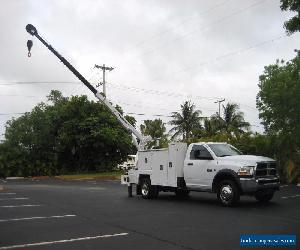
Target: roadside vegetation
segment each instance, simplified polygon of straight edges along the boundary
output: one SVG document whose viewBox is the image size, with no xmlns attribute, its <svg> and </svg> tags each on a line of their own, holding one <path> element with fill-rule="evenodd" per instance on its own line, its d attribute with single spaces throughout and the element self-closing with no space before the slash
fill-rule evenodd
<svg viewBox="0 0 300 250">
<path fill-rule="evenodd" d="M 90 173 L 74 174 L 62 175 L 56 176 L 56 178 L 64 180 L 119 180 L 122 174 L 124 174 L 124 172 L 122 171 L 109 171 L 111 172 L 106 172 Z"/>
<path fill-rule="evenodd" d="M 29 176 L 56 175 L 72 173 L 99 172 L 105 172 L 110 171 L 116 167 L 118 163 L 125 160 L 128 154 L 133 153 L 135 149 L 132 143 L 130 133 L 123 128 L 116 119 L 105 106 L 97 102 L 89 101 L 86 96 L 73 96 L 69 98 L 65 97 L 58 91 L 53 90 L 48 97 L 47 103 L 41 103 L 34 107 L 32 111 L 26 113 L 20 117 L 7 122 L 5 134 L 5 139 L 0 145 L 0 174 L 3 176 Z"/>
<path fill-rule="evenodd" d="M 111 172 L 118 164 L 125 160 L 128 154 L 133 154 L 137 151 L 132 142 L 130 133 L 123 128 L 105 106 L 99 103 L 88 100 L 86 96 L 80 96 L 64 97 L 58 90 L 52 90 L 47 101 L 39 104 L 21 117 L 8 121 L 6 127 L 5 138 L 0 144 L 0 176 L 20 176 L 63 175 L 62 178 L 97 178 L 97 174 L 87 174 L 101 172 L 100 176 L 118 176 L 120 172 Z M 185 101 L 180 107 L 180 111 L 172 113 L 172 118 L 169 124 L 173 128 L 167 133 L 166 125 L 161 119 L 147 120 L 140 126 L 140 131 L 145 135 L 150 135 L 154 140 L 150 143 L 149 148 L 155 146 L 158 140 L 159 147 L 166 147 L 170 140 L 183 141 L 189 143 L 203 141 L 217 141 L 231 143 L 246 154 L 253 154 L 267 156 L 278 160 L 281 179 L 289 183 L 299 183 L 300 167 L 300 52 L 296 51 L 295 57 L 289 61 L 278 60 L 273 64 L 266 66 L 259 78 L 259 91 L 257 95 L 257 107 L 265 130 L 264 134 L 252 133 L 250 123 L 245 120 L 244 115 L 237 103 L 228 103 L 222 107 L 220 114 L 217 113 L 208 118 L 203 118 L 201 110 L 190 101 Z M 295 16 L 285 22 L 284 26 L 288 35 L 300 31 L 300 2 L 291 0 L 281 0 L 280 8 L 284 11 L 288 10 L 296 12 Z M 130 116 L 125 116 L 128 121 L 135 126 L 136 120 Z M 76 175 L 63 176 L 71 173 L 80 173 Z M 122 114 L 122 107 L 116 107 Z"/>
</svg>

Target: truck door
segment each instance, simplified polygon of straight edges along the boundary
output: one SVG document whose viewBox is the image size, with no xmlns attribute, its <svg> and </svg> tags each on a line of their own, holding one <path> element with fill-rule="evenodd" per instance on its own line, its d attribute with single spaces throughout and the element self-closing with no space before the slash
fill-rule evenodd
<svg viewBox="0 0 300 250">
<path fill-rule="evenodd" d="M 187 187 L 197 189 L 211 189 L 212 185 L 211 186 L 212 179 L 215 173 L 215 166 L 216 162 L 213 158 L 209 151 L 202 145 L 193 145 L 189 155 L 185 161 L 184 168 L 184 175 Z"/>
</svg>

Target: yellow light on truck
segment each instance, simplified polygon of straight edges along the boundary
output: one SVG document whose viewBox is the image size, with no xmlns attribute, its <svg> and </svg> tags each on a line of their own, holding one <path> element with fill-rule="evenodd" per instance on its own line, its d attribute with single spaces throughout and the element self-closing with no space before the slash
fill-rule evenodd
<svg viewBox="0 0 300 250">
<path fill-rule="evenodd" d="M 243 166 L 245 167 L 241 167 L 238 171 L 239 172 L 237 172 L 239 176 L 249 176 L 253 175 L 254 167 L 252 166 Z"/>
</svg>

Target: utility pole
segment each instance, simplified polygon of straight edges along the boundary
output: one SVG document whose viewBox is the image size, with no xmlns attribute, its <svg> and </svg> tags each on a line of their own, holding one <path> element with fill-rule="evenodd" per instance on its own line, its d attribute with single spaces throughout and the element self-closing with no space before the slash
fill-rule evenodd
<svg viewBox="0 0 300 250">
<path fill-rule="evenodd" d="M 220 104 L 225 101 L 225 97 L 224 99 L 216 101 L 213 103 L 218 103 L 219 110 L 218 114 L 220 119 L 221 116 L 220 115 Z"/>
<path fill-rule="evenodd" d="M 103 82 L 96 86 L 99 87 L 102 83 L 103 87 L 103 93 L 106 98 L 106 87 L 105 74 L 106 70 L 111 71 L 115 68 L 111 67 L 106 67 L 104 63 L 102 66 L 100 66 L 95 64 L 95 68 L 101 69 L 103 72 Z"/>
</svg>

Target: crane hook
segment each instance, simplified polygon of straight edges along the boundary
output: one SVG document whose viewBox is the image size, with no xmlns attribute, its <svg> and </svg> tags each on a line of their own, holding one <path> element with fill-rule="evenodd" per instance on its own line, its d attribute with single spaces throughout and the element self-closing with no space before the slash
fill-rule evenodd
<svg viewBox="0 0 300 250">
<path fill-rule="evenodd" d="M 31 52 L 30 52 L 33 45 L 33 41 L 32 40 L 28 40 L 27 43 L 28 53 L 28 57 L 31 57 Z"/>
</svg>

